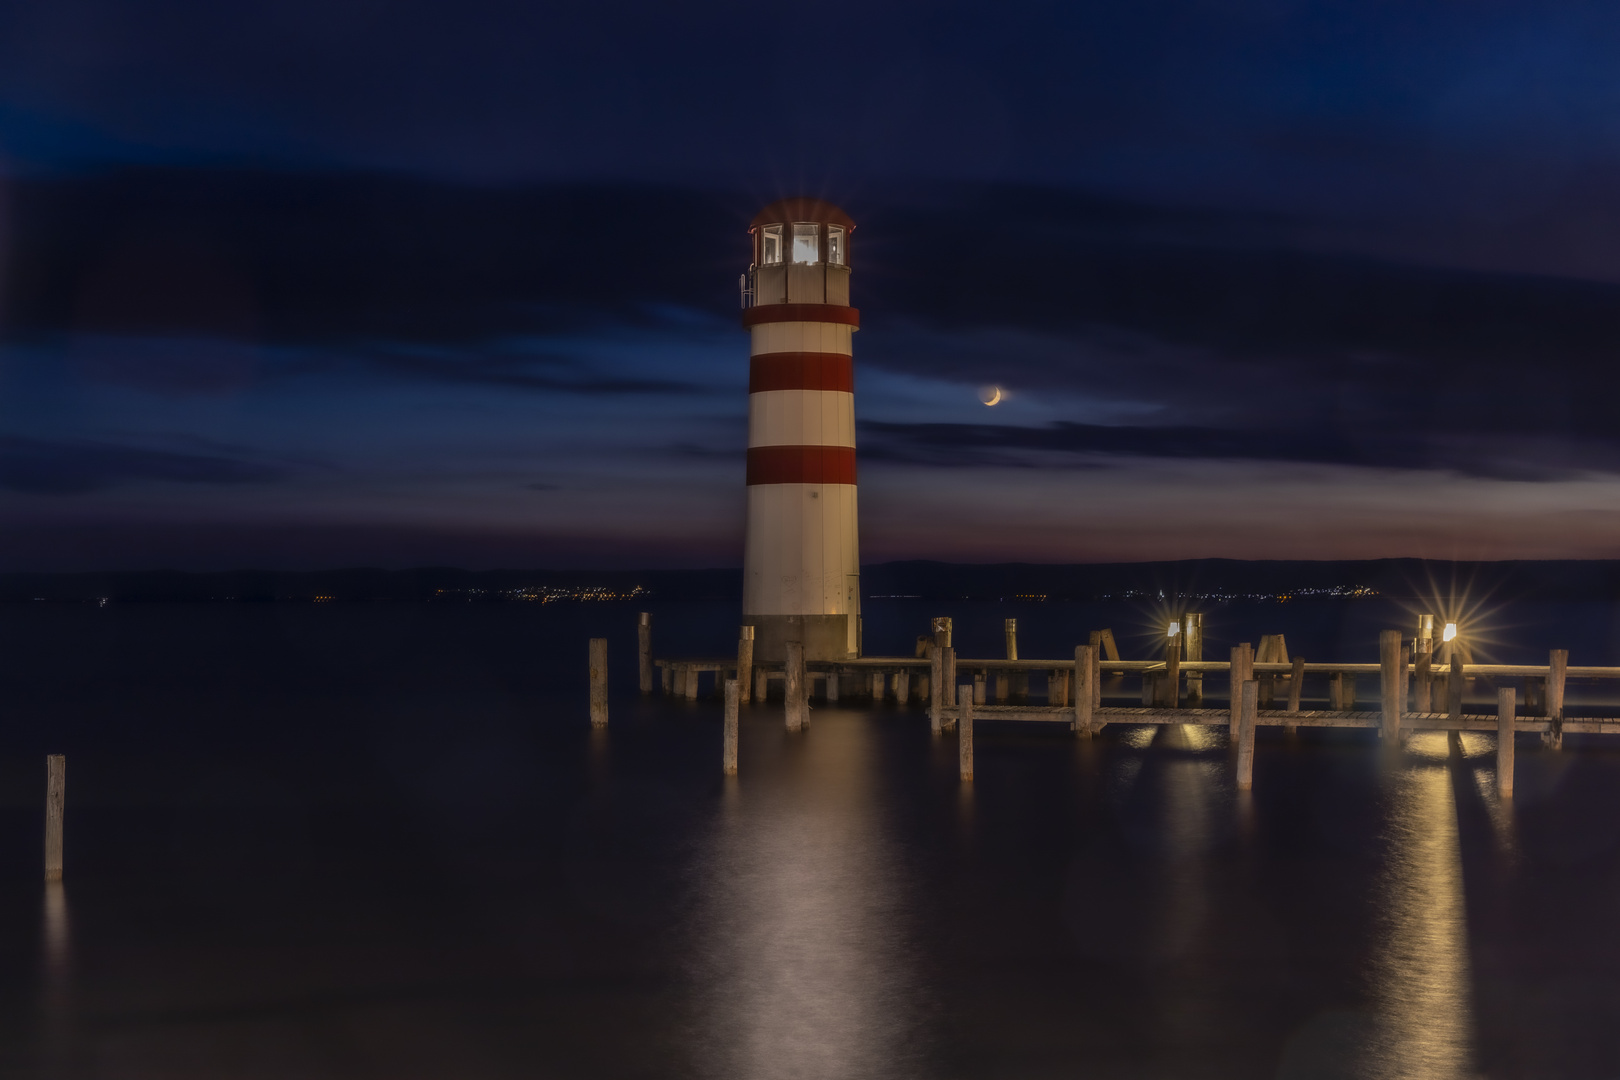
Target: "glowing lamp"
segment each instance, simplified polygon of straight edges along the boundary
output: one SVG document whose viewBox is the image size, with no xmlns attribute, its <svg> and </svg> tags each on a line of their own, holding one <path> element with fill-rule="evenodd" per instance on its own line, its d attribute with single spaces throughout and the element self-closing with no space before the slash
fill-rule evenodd
<svg viewBox="0 0 1620 1080">
<path fill-rule="evenodd" d="M 1443 641 L 1448 642 L 1456 638 L 1457 634 L 1457 625 L 1454 623 L 1447 623 L 1444 628 L 1442 637 Z"/>
<path fill-rule="evenodd" d="M 1180 632 L 1180 625 L 1178 621 L 1173 621 L 1169 623 L 1167 636 L 1172 637 L 1178 636 Z"/>
</svg>

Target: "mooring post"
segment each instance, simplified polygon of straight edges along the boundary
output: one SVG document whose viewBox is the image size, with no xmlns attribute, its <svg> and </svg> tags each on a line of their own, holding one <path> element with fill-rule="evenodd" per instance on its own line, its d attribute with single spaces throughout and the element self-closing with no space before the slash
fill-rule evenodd
<svg viewBox="0 0 1620 1080">
<path fill-rule="evenodd" d="M 740 688 L 737 679 L 727 679 L 724 685 L 723 774 L 728 775 L 736 775 L 738 770 L 738 739 Z"/>
<path fill-rule="evenodd" d="M 1329 710 L 1340 711 L 1349 708 L 1344 703 L 1344 695 L 1345 673 L 1341 672 L 1330 672 L 1329 677 Z"/>
<path fill-rule="evenodd" d="M 1069 703 L 1070 677 L 1070 669 L 1055 669 L 1049 674 L 1048 689 L 1048 704 L 1059 708 L 1066 707 Z"/>
<path fill-rule="evenodd" d="M 1094 709 L 1100 709 L 1102 700 L 1101 691 L 1101 657 L 1098 649 L 1094 644 L 1091 648 L 1091 673 L 1089 683 L 1091 688 L 1092 704 Z"/>
<path fill-rule="evenodd" d="M 930 665 L 929 686 L 929 712 L 931 733 L 938 735 L 941 731 L 942 689 L 944 685 L 944 648 L 935 643 L 928 647 L 928 656 Z"/>
<path fill-rule="evenodd" d="M 1166 646 L 1166 673 L 1165 677 L 1166 693 L 1163 705 L 1170 709 L 1179 709 L 1180 689 L 1180 670 L 1181 648 L 1179 643 Z"/>
<path fill-rule="evenodd" d="M 662 693 L 666 696 L 670 696 L 673 692 L 673 674 L 671 666 L 667 663 L 660 667 L 661 686 Z"/>
<path fill-rule="evenodd" d="M 1291 714 L 1300 713 L 1305 661 L 1302 656 L 1296 655 L 1293 659 L 1290 680 L 1289 696 L 1287 710 Z M 1289 731 L 1297 731 L 1297 725 L 1285 725 Z"/>
<path fill-rule="evenodd" d="M 1254 659 L 1261 663 L 1279 662 L 1278 648 L 1281 635 L 1263 635 Z M 1266 672 L 1255 677 L 1260 686 L 1259 707 L 1269 709 L 1273 708 L 1274 688 L 1274 676 Z"/>
<path fill-rule="evenodd" d="M 751 695 L 751 679 L 753 668 L 753 658 L 755 635 L 755 628 L 749 624 L 739 628 L 737 660 L 737 679 L 739 683 L 739 700 L 747 700 Z"/>
<path fill-rule="evenodd" d="M 1401 723 L 1401 680 L 1398 668 L 1401 656 L 1401 634 L 1399 630 L 1385 630 L 1380 632 L 1380 643 L 1381 707 L 1382 717 L 1381 736 L 1387 741 L 1398 739 Z"/>
<path fill-rule="evenodd" d="M 963 684 L 958 688 L 959 706 L 959 718 L 958 725 L 960 778 L 964 781 L 971 781 L 974 775 L 973 758 L 973 713 L 975 686 Z"/>
<path fill-rule="evenodd" d="M 953 647 L 947 646 L 942 649 L 943 677 L 944 681 L 941 691 L 941 697 L 947 709 L 950 705 L 950 701 L 957 678 L 956 663 L 956 653 Z"/>
<path fill-rule="evenodd" d="M 1237 742 L 1238 751 L 1237 768 L 1237 787 L 1241 790 L 1249 790 L 1252 786 L 1254 744 L 1257 719 L 1259 687 L 1257 681 L 1250 679 L 1241 683 L 1240 721 Z"/>
<path fill-rule="evenodd" d="M 65 796 L 65 755 L 47 755 L 47 779 L 44 866 L 45 881 L 61 881 L 63 876 L 63 843 Z"/>
<path fill-rule="evenodd" d="M 1549 673 L 1546 682 L 1546 709 L 1549 719 L 1549 730 L 1543 741 L 1550 749 L 1559 750 L 1562 746 L 1563 724 L 1565 708 L 1565 690 L 1568 662 L 1568 650 L 1557 649 L 1549 651 Z"/>
<path fill-rule="evenodd" d="M 641 694 L 648 695 L 653 692 L 653 669 L 651 651 L 651 617 L 649 612 L 641 612 L 638 616 L 637 634 L 638 638 L 638 665 L 639 689 Z"/>
<path fill-rule="evenodd" d="M 1242 643 L 1231 650 L 1230 668 L 1229 737 L 1234 739 L 1238 738 L 1241 710 L 1241 688 L 1244 682 L 1253 680 L 1253 652 L 1251 643 Z"/>
<path fill-rule="evenodd" d="M 1448 700 L 1448 714 L 1450 719 L 1455 720 L 1461 719 L 1464 691 L 1463 658 L 1460 650 L 1452 649 L 1450 659 L 1450 669 L 1447 680 Z"/>
<path fill-rule="evenodd" d="M 592 638 L 589 643 L 590 694 L 589 699 L 591 724 L 596 727 L 606 726 L 608 722 L 607 659 L 607 638 Z"/>
<path fill-rule="evenodd" d="M 953 646 L 952 637 L 952 617 L 933 617 L 932 622 L 932 632 L 935 644 L 944 649 L 948 649 Z"/>
<path fill-rule="evenodd" d="M 980 669 L 974 673 L 973 681 L 975 704 L 985 704 L 988 673 L 988 669 Z"/>
<path fill-rule="evenodd" d="M 1515 704 L 1515 688 L 1507 687 L 1498 690 L 1498 735 L 1497 776 L 1499 796 L 1506 798 L 1513 795 Z"/>
<path fill-rule="evenodd" d="M 901 668 L 894 674 L 894 693 L 897 706 L 903 708 L 909 704 L 911 691 L 910 686 L 910 668 Z"/>
<path fill-rule="evenodd" d="M 1419 616 L 1417 633 L 1413 643 L 1414 683 L 1414 713 L 1428 713 L 1432 711 L 1432 669 L 1434 645 L 1433 631 L 1435 622 L 1433 614 L 1424 614 Z"/>
<path fill-rule="evenodd" d="M 756 666 L 754 670 L 753 679 L 754 701 L 759 704 L 766 703 L 768 695 L 768 669 L 762 666 Z"/>
<path fill-rule="evenodd" d="M 1182 660 L 1189 662 L 1201 662 L 1203 658 L 1203 647 L 1202 617 L 1201 613 L 1187 613 L 1183 616 L 1182 631 Z M 1186 701 L 1189 708 L 1198 708 L 1202 706 L 1203 672 L 1189 671 L 1186 675 Z"/>
<path fill-rule="evenodd" d="M 700 673 L 692 664 L 682 665 L 685 673 L 685 698 L 689 701 L 695 701 L 698 696 Z"/>
<path fill-rule="evenodd" d="M 785 719 L 787 730 L 800 730 L 807 722 L 807 709 L 804 682 L 805 669 L 804 648 L 802 643 L 794 641 L 786 643 L 786 656 L 784 698 Z"/>
<path fill-rule="evenodd" d="M 1084 738 L 1090 738 L 1093 709 L 1093 682 L 1096 672 L 1094 648 L 1090 646 L 1076 646 L 1074 656 L 1075 715 L 1072 729 Z"/>
</svg>

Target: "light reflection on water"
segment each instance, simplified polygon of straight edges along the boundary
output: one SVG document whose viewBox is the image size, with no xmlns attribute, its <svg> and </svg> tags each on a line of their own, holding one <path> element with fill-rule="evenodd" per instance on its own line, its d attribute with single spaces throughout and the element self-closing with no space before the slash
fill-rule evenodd
<svg viewBox="0 0 1620 1080">
<path fill-rule="evenodd" d="M 875 802 L 874 744 L 868 725 L 828 710 L 803 735 L 782 735 L 772 760 L 744 761 L 760 774 L 737 785 L 720 810 L 711 848 L 699 866 L 701 901 L 696 998 L 703 1056 L 694 1064 L 703 1075 L 757 1078 L 849 1078 L 910 1074 L 911 1019 L 916 1013 L 916 980 L 909 967 L 896 853 Z M 756 745 L 777 735 L 758 725 L 748 732 Z"/>
<path fill-rule="evenodd" d="M 1471 975 L 1458 823 L 1450 769 L 1432 761 L 1436 743 L 1444 751 L 1445 735 L 1427 734 L 1413 739 L 1419 756 L 1391 776 L 1385 871 L 1373 896 L 1382 907 L 1382 925 L 1370 959 L 1371 990 L 1376 1002 L 1376 1025 L 1363 1052 L 1363 1076 L 1436 1080 L 1469 1076 L 1472 1029 Z"/>
</svg>

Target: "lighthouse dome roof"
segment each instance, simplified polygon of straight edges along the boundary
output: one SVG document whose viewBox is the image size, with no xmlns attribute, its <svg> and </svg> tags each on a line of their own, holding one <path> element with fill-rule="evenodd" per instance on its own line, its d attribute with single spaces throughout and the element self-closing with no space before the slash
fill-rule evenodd
<svg viewBox="0 0 1620 1080">
<path fill-rule="evenodd" d="M 854 223 L 847 213 L 833 203 L 805 196 L 778 200 L 764 207 L 754 218 L 750 225 L 751 229 L 767 224 L 796 222 L 815 222 L 841 225 L 848 229 L 854 229 Z"/>
</svg>

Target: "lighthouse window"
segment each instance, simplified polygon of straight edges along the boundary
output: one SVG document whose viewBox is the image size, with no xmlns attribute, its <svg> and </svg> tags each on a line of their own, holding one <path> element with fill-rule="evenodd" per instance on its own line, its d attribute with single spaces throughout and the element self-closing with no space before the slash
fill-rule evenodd
<svg viewBox="0 0 1620 1080">
<path fill-rule="evenodd" d="M 834 225 L 828 225 L 828 245 L 827 262 L 833 265 L 845 265 L 844 245 L 845 231 L 842 226 Z"/>
<path fill-rule="evenodd" d="M 819 241 L 820 227 L 815 223 L 794 223 L 793 228 L 793 247 L 792 258 L 795 263 L 814 263 L 820 261 Z"/>
<path fill-rule="evenodd" d="M 762 242 L 761 265 L 777 265 L 783 262 L 783 226 L 779 224 L 765 226 L 762 230 Z"/>
</svg>

